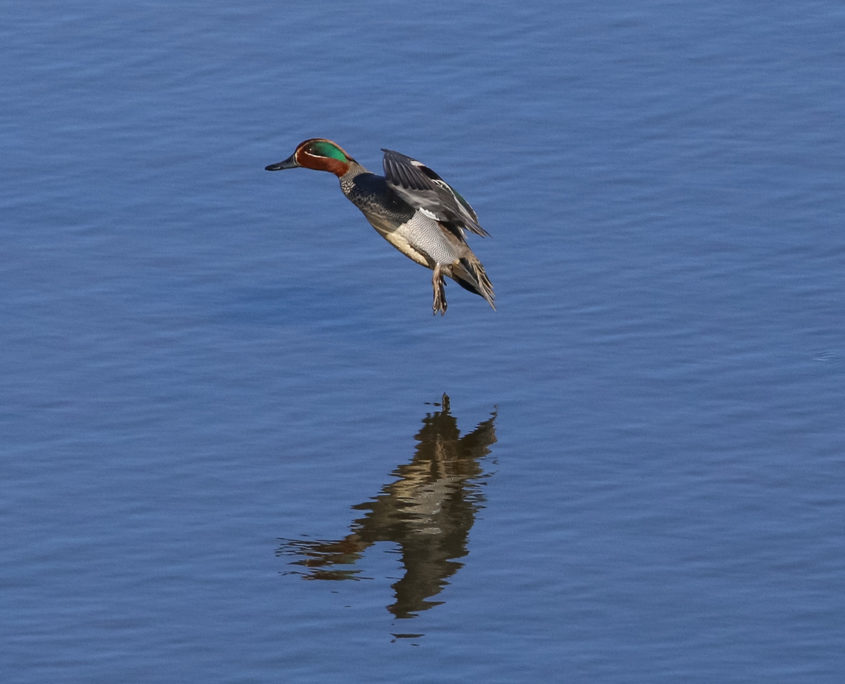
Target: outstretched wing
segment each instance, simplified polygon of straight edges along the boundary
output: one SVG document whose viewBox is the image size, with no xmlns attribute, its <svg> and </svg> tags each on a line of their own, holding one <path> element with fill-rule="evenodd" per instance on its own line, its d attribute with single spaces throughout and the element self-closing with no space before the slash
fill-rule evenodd
<svg viewBox="0 0 845 684">
<path fill-rule="evenodd" d="M 447 224 L 456 224 L 482 236 L 488 236 L 487 232 L 479 225 L 477 215 L 463 197 L 433 171 L 418 161 L 395 151 L 384 149 L 384 170 L 388 185 L 408 203 L 430 217 Z"/>
</svg>

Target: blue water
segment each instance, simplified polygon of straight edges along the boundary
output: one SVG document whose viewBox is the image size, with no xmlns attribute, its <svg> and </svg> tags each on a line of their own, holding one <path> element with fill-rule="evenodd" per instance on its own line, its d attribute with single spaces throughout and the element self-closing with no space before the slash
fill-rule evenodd
<svg viewBox="0 0 845 684">
<path fill-rule="evenodd" d="M 840 3 L 625 2 L 345 3 L 46 1 L 5 4 L 0 34 L 0 550 L 0 678 L 4 682 L 329 682 L 333 681 L 840 682 L 845 678 L 845 145 L 845 12 Z M 470 240 L 495 285 L 498 312 L 452 283 L 445 318 L 431 316 L 430 274 L 392 250 L 341 195 L 334 177 L 305 170 L 263 171 L 314 135 L 333 139 L 374 171 L 384 146 L 421 159 L 461 190 L 493 238 Z"/>
</svg>

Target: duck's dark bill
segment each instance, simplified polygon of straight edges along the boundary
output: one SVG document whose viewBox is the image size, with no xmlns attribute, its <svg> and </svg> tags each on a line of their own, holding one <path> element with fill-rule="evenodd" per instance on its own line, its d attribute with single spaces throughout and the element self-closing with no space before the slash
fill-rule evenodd
<svg viewBox="0 0 845 684">
<path fill-rule="evenodd" d="M 282 170 L 291 168 L 295 168 L 300 165 L 295 161 L 293 155 L 287 159 L 283 161 L 273 164 L 266 166 L 265 170 L 271 171 Z"/>
</svg>

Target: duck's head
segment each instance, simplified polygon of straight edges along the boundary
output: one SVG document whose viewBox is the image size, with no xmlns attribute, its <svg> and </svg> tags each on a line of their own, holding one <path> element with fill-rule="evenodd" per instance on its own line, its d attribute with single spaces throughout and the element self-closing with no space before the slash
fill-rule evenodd
<svg viewBox="0 0 845 684">
<path fill-rule="evenodd" d="M 340 177 L 347 173 L 351 164 L 355 162 L 338 144 L 330 140 L 321 138 L 313 138 L 304 141 L 298 145 L 293 154 L 286 160 L 264 167 L 269 171 L 273 171 L 301 167 L 330 172 Z"/>
</svg>

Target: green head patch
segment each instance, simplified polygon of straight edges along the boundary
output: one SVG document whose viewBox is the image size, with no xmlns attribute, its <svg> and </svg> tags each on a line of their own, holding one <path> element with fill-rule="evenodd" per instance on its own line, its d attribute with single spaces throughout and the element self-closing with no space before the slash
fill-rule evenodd
<svg viewBox="0 0 845 684">
<path fill-rule="evenodd" d="M 350 160 L 343 151 L 336 145 L 328 141 L 318 140 L 309 144 L 307 151 L 312 155 L 331 158 L 344 162 L 348 162 Z"/>
</svg>

